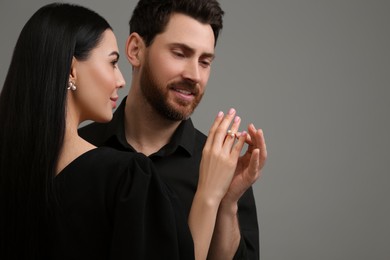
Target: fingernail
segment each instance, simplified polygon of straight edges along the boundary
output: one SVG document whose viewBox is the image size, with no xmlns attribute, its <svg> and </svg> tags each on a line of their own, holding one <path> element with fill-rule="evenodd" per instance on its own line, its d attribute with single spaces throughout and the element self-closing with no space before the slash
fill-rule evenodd
<svg viewBox="0 0 390 260">
<path fill-rule="evenodd" d="M 224 113 L 221 111 L 219 111 L 217 115 L 217 117 L 222 117 Z"/>
<path fill-rule="evenodd" d="M 238 116 L 236 116 L 234 120 L 234 122 L 236 122 L 240 121 L 240 117 Z"/>
<path fill-rule="evenodd" d="M 235 109 L 234 108 L 230 108 L 229 112 L 228 112 L 231 116 L 235 111 Z"/>
</svg>

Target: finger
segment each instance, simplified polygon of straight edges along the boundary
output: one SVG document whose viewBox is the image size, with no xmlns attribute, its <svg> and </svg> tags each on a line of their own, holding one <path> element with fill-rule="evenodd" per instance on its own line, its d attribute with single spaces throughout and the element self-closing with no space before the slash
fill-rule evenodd
<svg viewBox="0 0 390 260">
<path fill-rule="evenodd" d="M 257 130 L 253 123 L 251 123 L 248 127 L 248 132 L 251 137 L 254 137 L 256 133 Z"/>
<path fill-rule="evenodd" d="M 252 149 L 258 149 L 259 151 L 258 157 L 260 170 L 264 165 L 267 158 L 267 150 L 265 141 L 264 134 L 262 129 L 258 129 L 254 132 L 252 132 Z M 254 127 L 252 130 L 255 129 Z"/>
<path fill-rule="evenodd" d="M 237 133 L 241 122 L 241 118 L 238 116 L 236 116 L 233 121 L 233 123 L 230 129 L 232 132 L 232 133 L 236 134 Z"/>
<path fill-rule="evenodd" d="M 216 147 L 222 147 L 224 141 L 226 136 L 227 130 L 233 119 L 236 113 L 236 110 L 232 108 L 231 108 L 228 113 L 223 119 L 222 121 L 217 128 L 216 131 L 213 142 L 213 145 L 216 145 Z"/>
<path fill-rule="evenodd" d="M 246 142 L 248 145 L 252 146 L 256 145 L 256 131 L 257 129 L 255 127 L 253 123 L 251 123 L 248 127 L 248 133 L 247 137 Z"/>
<path fill-rule="evenodd" d="M 225 134 L 225 138 L 223 146 L 224 151 L 230 153 L 233 145 L 236 139 L 236 134 L 239 128 L 241 122 L 241 118 L 239 116 L 235 116 L 231 127 L 227 134 Z"/>
<path fill-rule="evenodd" d="M 251 138 L 250 134 L 247 134 L 246 136 L 246 140 L 245 141 L 248 145 L 252 146 L 253 144 L 252 138 Z M 249 130 L 248 131 L 249 133 Z"/>
<path fill-rule="evenodd" d="M 246 138 L 247 134 L 247 132 L 245 131 L 243 131 L 238 139 L 238 140 L 234 145 L 232 149 L 231 155 L 233 156 L 232 160 L 237 160 L 240 155 L 245 143 Z"/>
<path fill-rule="evenodd" d="M 260 149 L 257 148 L 253 150 L 250 161 L 249 166 L 248 172 L 249 182 L 252 184 L 257 180 L 260 174 L 260 170 L 261 168 L 259 156 L 260 154 Z"/>
<path fill-rule="evenodd" d="M 262 133 L 261 129 L 256 129 L 255 127 L 255 130 L 253 140 L 254 146 L 257 148 L 261 148 L 261 137 Z"/>
<path fill-rule="evenodd" d="M 204 148 L 209 148 L 212 146 L 215 136 L 216 131 L 221 122 L 223 118 L 224 114 L 221 110 L 217 115 L 209 131 L 209 132 Z"/>
<path fill-rule="evenodd" d="M 254 148 L 261 148 L 261 131 L 260 131 L 252 124 L 251 123 L 248 129 L 251 139 L 253 147 Z"/>
<path fill-rule="evenodd" d="M 259 156 L 260 162 L 260 168 L 264 168 L 263 167 L 268 156 L 268 154 L 265 140 L 263 131 L 264 130 L 260 129 L 256 132 L 258 132 L 259 138 L 259 146 L 260 152 Z"/>
</svg>

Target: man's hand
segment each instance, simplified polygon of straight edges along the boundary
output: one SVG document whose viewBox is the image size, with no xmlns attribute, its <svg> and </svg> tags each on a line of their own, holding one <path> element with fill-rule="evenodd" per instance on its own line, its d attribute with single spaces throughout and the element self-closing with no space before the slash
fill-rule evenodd
<svg viewBox="0 0 390 260">
<path fill-rule="evenodd" d="M 248 134 L 246 140 L 247 145 L 248 143 L 248 148 L 244 155 L 241 156 L 238 160 L 236 170 L 233 178 L 229 188 L 223 199 L 223 203 L 237 203 L 238 201 L 245 192 L 260 177 L 262 168 L 264 167 L 267 157 L 267 152 L 266 145 L 263 132 L 261 129 L 256 129 L 254 125 L 251 123 L 248 127 Z"/>
</svg>

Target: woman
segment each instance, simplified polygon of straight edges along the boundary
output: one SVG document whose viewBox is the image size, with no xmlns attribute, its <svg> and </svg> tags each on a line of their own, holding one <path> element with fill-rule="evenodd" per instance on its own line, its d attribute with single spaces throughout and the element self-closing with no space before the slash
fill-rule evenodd
<svg viewBox="0 0 390 260">
<path fill-rule="evenodd" d="M 125 83 L 117 64 L 119 57 L 116 39 L 109 24 L 97 14 L 83 7 L 66 4 L 50 4 L 39 9 L 30 19 L 24 27 L 17 42 L 0 98 L 0 221 L 0 259 L 190 259 L 194 259 L 194 250 L 204 250 L 199 255 L 207 255 L 207 247 L 194 247 L 189 227 L 184 216 L 180 216 L 179 204 L 172 193 L 161 181 L 146 157 L 139 154 L 124 153 L 107 148 L 97 148 L 80 138 L 77 133 L 77 126 L 86 119 L 105 123 L 112 118 L 112 109 L 116 107 L 117 92 Z M 225 134 L 234 117 L 234 112 L 225 117 L 219 112 L 211 129 L 201 167 L 200 177 L 203 181 L 198 188 L 203 194 L 196 198 L 196 207 L 190 212 L 194 218 L 210 210 L 212 218 L 191 224 L 191 231 L 196 230 L 202 234 L 195 237 L 212 237 L 213 228 L 206 228 L 215 221 L 216 209 L 201 208 L 206 200 L 216 198 L 220 201 L 231 183 L 238 158 L 246 137 L 245 132 L 236 143 L 233 136 Z M 237 131 L 240 124 L 238 120 L 232 123 L 232 130 Z"/>
</svg>

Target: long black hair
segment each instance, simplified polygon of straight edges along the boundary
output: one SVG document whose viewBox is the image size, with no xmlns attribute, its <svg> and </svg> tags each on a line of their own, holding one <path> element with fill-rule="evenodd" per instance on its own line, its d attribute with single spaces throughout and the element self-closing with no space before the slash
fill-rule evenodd
<svg viewBox="0 0 390 260">
<path fill-rule="evenodd" d="M 53 182 L 60 152 L 64 140 L 66 104 L 67 90 L 72 58 L 85 61 L 93 48 L 97 46 L 104 31 L 111 28 L 105 19 L 89 9 L 75 5 L 60 3 L 53 3 L 40 8 L 29 20 L 22 30 L 14 50 L 11 62 L 0 97 L 0 259 L 30 259 L 39 258 L 44 254 L 46 225 L 54 195 Z"/>
</svg>

